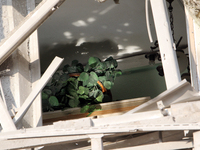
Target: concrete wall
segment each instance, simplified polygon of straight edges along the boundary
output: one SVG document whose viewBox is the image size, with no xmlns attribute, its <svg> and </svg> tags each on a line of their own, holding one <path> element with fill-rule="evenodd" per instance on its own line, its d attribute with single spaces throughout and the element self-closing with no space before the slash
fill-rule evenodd
<svg viewBox="0 0 200 150">
<path fill-rule="evenodd" d="M 31 63 L 33 49 L 30 48 L 31 39 L 29 38 L 23 42 L 17 49 L 0 67 L 0 71 L 2 71 L 6 69 L 10 69 L 10 71 L 3 75 L 1 78 L 3 89 L 5 96 L 6 101 L 8 108 L 9 112 L 12 109 L 17 110 L 18 107 L 19 109 L 31 91 L 32 89 L 32 79 L 35 75 L 32 74 Z M 0 14 L 1 18 L 0 23 L 0 38 L 1 40 L 8 36 L 11 31 L 17 26 L 19 25 L 24 18 L 28 13 L 28 8 L 30 8 L 30 1 L 35 1 L 33 0 L 29 0 L 29 3 L 27 3 L 27 0 L 0 0 Z M 20 122 L 17 126 L 18 128 L 25 127 L 33 127 L 34 124 L 33 119 L 33 108 L 30 108 L 28 112 L 25 116 L 22 122 Z"/>
</svg>

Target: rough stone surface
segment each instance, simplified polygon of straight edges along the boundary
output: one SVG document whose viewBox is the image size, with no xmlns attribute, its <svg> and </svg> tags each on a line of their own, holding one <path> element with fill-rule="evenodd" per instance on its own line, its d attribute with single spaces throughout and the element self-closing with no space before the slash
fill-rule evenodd
<svg viewBox="0 0 200 150">
<path fill-rule="evenodd" d="M 7 69 L 10 69 L 10 71 L 2 76 L 1 79 L 4 92 L 6 101 L 7 101 L 8 110 L 19 108 L 23 103 L 31 91 L 32 87 L 31 80 L 30 65 L 29 46 L 29 42 L 27 39 L 26 41 L 22 43 L 14 53 L 1 65 L 0 66 L 0 71 Z M 14 28 L 15 27 L 20 24 L 22 20 L 27 14 L 27 0 L 0 0 L 0 16 L 1 14 L 0 21 L 0 40 L 1 40 L 7 36 Z M 21 124 L 20 122 L 17 126 L 18 128 L 25 127 L 30 127 L 33 125 L 32 108 L 31 108 L 25 116 Z"/>
<path fill-rule="evenodd" d="M 183 0 L 184 4 L 190 13 L 191 15 L 195 20 L 200 27 L 200 0 Z"/>
</svg>

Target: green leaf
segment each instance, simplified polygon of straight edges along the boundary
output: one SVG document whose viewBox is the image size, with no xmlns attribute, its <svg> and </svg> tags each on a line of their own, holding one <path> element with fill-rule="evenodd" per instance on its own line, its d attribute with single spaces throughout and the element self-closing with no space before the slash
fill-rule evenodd
<svg viewBox="0 0 200 150">
<path fill-rule="evenodd" d="M 82 72 L 78 78 L 79 81 L 86 81 L 90 78 L 89 77 L 88 73 L 84 72 Z"/>
<path fill-rule="evenodd" d="M 112 73 L 114 77 L 114 79 L 118 76 L 122 75 L 122 71 L 120 70 L 114 70 L 116 71 L 112 71 L 114 72 Z"/>
<path fill-rule="evenodd" d="M 84 87 L 87 86 L 88 88 L 89 79 L 85 81 L 83 81 L 83 85 Z"/>
<path fill-rule="evenodd" d="M 81 86 L 79 86 L 79 90 L 77 92 L 78 94 L 83 95 L 85 92 L 85 87 Z"/>
<path fill-rule="evenodd" d="M 59 81 L 63 83 L 67 81 L 68 78 L 67 73 L 66 75 L 65 73 L 61 75 Z"/>
<path fill-rule="evenodd" d="M 90 113 L 95 111 L 96 107 L 95 105 L 90 105 L 88 111 Z"/>
<path fill-rule="evenodd" d="M 106 76 L 101 76 L 100 75 L 99 80 L 102 84 L 105 80 L 106 82 Z"/>
<path fill-rule="evenodd" d="M 74 99 L 78 99 L 78 95 L 76 91 L 72 90 L 70 91 L 69 92 L 69 93 Z"/>
<path fill-rule="evenodd" d="M 113 60 L 113 57 L 111 56 L 109 57 L 104 61 L 109 61 Z"/>
<path fill-rule="evenodd" d="M 68 73 L 77 73 L 77 67 L 75 66 L 69 66 L 67 69 Z"/>
<path fill-rule="evenodd" d="M 91 105 L 88 110 L 89 114 L 88 113 L 87 117 L 91 115 L 94 111 L 99 110 L 98 108 L 97 110 L 95 105 Z"/>
<path fill-rule="evenodd" d="M 104 75 L 105 71 L 103 70 L 95 70 L 95 73 L 99 76 Z"/>
<path fill-rule="evenodd" d="M 86 99 L 90 98 L 86 95 L 79 95 L 79 98 Z"/>
<path fill-rule="evenodd" d="M 93 80 L 97 82 L 99 80 L 97 74 L 94 72 L 90 72 L 90 76 Z"/>
<path fill-rule="evenodd" d="M 68 80 L 69 85 L 68 83 L 68 90 L 69 88 L 76 89 L 77 91 L 78 85 L 78 80 L 76 78 L 72 77 L 71 76 Z M 70 85 L 71 85 L 71 86 L 70 87 Z"/>
<path fill-rule="evenodd" d="M 106 89 L 111 89 L 112 85 L 112 82 L 108 81 L 104 81 L 103 84 Z"/>
<path fill-rule="evenodd" d="M 82 107 L 80 112 L 82 113 L 86 113 L 88 110 L 90 106 L 88 105 L 86 105 Z"/>
<path fill-rule="evenodd" d="M 59 102 L 57 98 L 55 96 L 52 96 L 49 98 L 49 102 L 52 107 L 55 106 L 59 106 Z"/>
<path fill-rule="evenodd" d="M 84 90 L 84 92 L 87 96 L 89 93 L 89 88 L 85 87 Z"/>
<path fill-rule="evenodd" d="M 92 97 L 94 95 L 94 91 L 90 91 L 92 92 L 89 92 L 89 97 Z"/>
<path fill-rule="evenodd" d="M 90 72 L 90 76 L 88 80 L 88 82 L 84 83 L 87 87 L 91 87 L 97 85 L 98 77 L 96 73 L 94 72 Z M 86 85 L 86 83 L 87 83 L 87 84 Z"/>
<path fill-rule="evenodd" d="M 93 68 L 97 66 L 96 65 L 100 62 L 99 58 L 95 57 L 90 57 L 88 61 L 89 66 Z"/>
<path fill-rule="evenodd" d="M 115 68 L 119 67 L 118 66 L 118 63 L 114 58 L 112 61 Z"/>
<path fill-rule="evenodd" d="M 77 69 L 77 73 L 80 73 L 84 71 L 84 68 L 82 64 L 80 63 L 79 63 L 75 66 L 77 67 L 76 71 Z"/>
<path fill-rule="evenodd" d="M 95 99 L 98 95 L 100 91 L 99 89 L 92 91 L 94 92 L 93 96 Z"/>
<path fill-rule="evenodd" d="M 106 75 L 106 80 L 110 80 L 108 79 L 112 76 L 111 75 L 109 71 L 106 71 L 105 77 Z"/>
<path fill-rule="evenodd" d="M 99 91 L 99 94 L 97 98 L 95 99 L 99 102 L 103 102 L 102 101 L 104 97 L 103 93 L 101 92 L 103 91 Z"/>
<path fill-rule="evenodd" d="M 69 102 L 69 106 L 73 108 L 78 106 L 80 102 L 79 99 L 70 99 Z"/>
<path fill-rule="evenodd" d="M 52 93 L 53 92 L 49 89 L 45 89 L 42 91 L 48 95 L 51 95 Z"/>
<path fill-rule="evenodd" d="M 53 80 L 54 78 L 57 82 L 60 78 L 60 74 L 59 73 L 55 73 L 53 76 Z"/>
<path fill-rule="evenodd" d="M 67 72 L 68 70 L 69 65 L 68 64 L 63 67 L 63 72 Z"/>
<path fill-rule="evenodd" d="M 104 70 L 105 68 L 105 64 L 101 62 L 99 62 L 96 67 L 97 70 Z"/>
<path fill-rule="evenodd" d="M 78 60 L 73 60 L 71 64 L 71 66 L 76 66 L 78 64 Z"/>
<path fill-rule="evenodd" d="M 76 78 L 70 77 L 70 79 L 69 77 L 67 81 L 70 82 L 75 82 Z"/>
<path fill-rule="evenodd" d="M 43 92 L 42 93 L 42 98 L 43 100 L 47 100 L 49 97 L 49 95 Z"/>
<path fill-rule="evenodd" d="M 104 64 L 106 68 L 106 69 L 110 69 L 110 63 L 107 61 L 105 61 Z"/>
<path fill-rule="evenodd" d="M 62 89 L 61 90 L 59 94 L 60 95 L 65 95 L 66 93 L 66 89 L 64 88 Z"/>
<path fill-rule="evenodd" d="M 87 64 L 84 69 L 85 72 L 88 72 L 91 68 L 89 64 Z"/>
</svg>

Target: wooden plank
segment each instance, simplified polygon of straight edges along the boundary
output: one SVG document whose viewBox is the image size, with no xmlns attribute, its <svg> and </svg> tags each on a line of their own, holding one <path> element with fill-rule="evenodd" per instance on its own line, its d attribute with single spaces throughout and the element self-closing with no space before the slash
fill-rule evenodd
<svg viewBox="0 0 200 150">
<path fill-rule="evenodd" d="M 66 136 L 56 137 L 38 138 L 30 138 L 14 140 L 0 140 L 0 149 L 3 150 L 9 149 L 10 150 L 23 149 L 28 148 L 32 148 L 42 146 L 49 146 L 59 144 L 59 145 L 64 143 L 68 143 L 80 141 L 89 140 L 89 136 L 85 135 L 80 135 L 76 136 Z"/>
<path fill-rule="evenodd" d="M 41 78 L 35 87 L 26 99 L 22 106 L 20 108 L 18 112 L 13 119 L 13 120 L 16 124 L 25 114 L 26 113 L 33 102 L 34 100 L 44 87 L 48 82 L 49 80 L 53 75 L 60 65 L 62 62 L 64 60 L 58 57 L 55 57 L 51 64 L 50 65 L 42 76 Z"/>
<path fill-rule="evenodd" d="M 193 148 L 193 144 L 192 141 L 184 140 L 182 141 L 178 141 L 159 143 L 146 145 L 138 146 L 124 148 L 120 148 L 112 149 L 113 150 L 131 150 L 129 149 L 134 150 L 148 150 L 146 149 L 153 150 L 161 150 L 159 149 L 166 150 L 175 150 L 182 149 Z"/>
<path fill-rule="evenodd" d="M 31 34 L 29 38 L 29 42 L 30 60 L 30 65 L 32 89 L 34 89 L 36 87 L 37 83 L 39 80 L 41 76 L 40 62 L 39 53 L 38 39 L 38 35 L 37 30 Z M 42 108 L 41 95 L 39 94 L 36 98 L 34 102 L 33 103 L 33 127 L 42 126 Z M 35 0 L 28 0 L 27 3 L 27 8 L 29 12 L 33 11 L 35 8 Z"/>
<path fill-rule="evenodd" d="M 120 140 L 121 139 L 115 139 L 117 140 L 109 144 L 105 144 L 104 146 L 104 150 L 116 149 L 129 147 L 132 150 L 131 148 L 134 147 L 132 148 L 142 145 L 148 145 L 158 143 L 159 143 L 161 139 L 164 142 L 177 141 L 182 140 L 182 139 L 184 136 L 183 131 L 163 131 L 165 132 L 161 132 L 161 138 L 159 135 L 160 133 L 158 132 L 153 132 L 142 134 L 135 135 L 131 137 L 131 136 L 125 138 Z M 162 150 L 161 146 L 158 150 Z M 156 150 L 154 149 L 148 149 L 151 150 Z M 146 150 L 148 150 L 147 148 Z"/>
<path fill-rule="evenodd" d="M 131 110 L 124 114 L 124 115 L 133 113 L 138 112 L 142 112 L 146 111 L 157 110 L 157 102 L 161 100 L 164 104 L 164 106 L 168 107 L 172 104 L 177 103 L 188 100 L 189 101 L 188 97 L 189 98 L 193 98 L 192 97 L 198 98 L 194 95 L 196 94 L 196 95 L 198 94 L 191 86 L 189 82 L 187 82 L 184 78 L 184 80 L 178 83 L 178 84 L 163 92 L 156 97 L 141 105 L 137 107 L 132 110 Z"/>
<path fill-rule="evenodd" d="M 175 45 L 172 36 L 167 8 L 166 4 L 166 0 L 150 0 L 154 21 L 156 32 L 159 44 L 161 59 L 162 57 L 162 64 L 165 76 L 165 80 L 167 88 L 168 89 L 174 86 L 180 82 L 181 80 L 179 68 L 177 58 L 175 51 Z"/>
<path fill-rule="evenodd" d="M 194 21 L 187 8 L 185 7 L 186 20 L 187 34 L 188 47 L 189 57 L 190 65 L 191 71 L 190 69 L 191 79 L 191 83 L 193 87 L 197 90 L 199 89 L 198 79 L 197 64 L 197 59 L 195 43 L 195 35 L 193 34 L 195 34 L 194 30 L 195 32 L 194 25 Z"/>
<path fill-rule="evenodd" d="M 200 144 L 199 140 L 200 136 L 200 131 L 196 131 L 198 132 L 194 132 L 193 135 L 194 146 L 194 150 L 199 150 L 200 148 Z"/>
<path fill-rule="evenodd" d="M 140 98 L 130 99 L 118 101 L 106 103 L 102 103 L 96 106 L 99 108 L 101 108 L 101 111 L 96 111 L 91 114 L 90 117 L 103 115 L 107 114 L 120 113 L 118 112 L 124 113 L 150 100 L 150 97 L 144 97 Z M 43 123 L 45 124 L 49 124 L 56 121 L 63 120 L 76 119 L 85 117 L 90 113 L 80 113 L 81 108 L 72 108 L 62 111 L 47 112 L 43 113 Z"/>
</svg>

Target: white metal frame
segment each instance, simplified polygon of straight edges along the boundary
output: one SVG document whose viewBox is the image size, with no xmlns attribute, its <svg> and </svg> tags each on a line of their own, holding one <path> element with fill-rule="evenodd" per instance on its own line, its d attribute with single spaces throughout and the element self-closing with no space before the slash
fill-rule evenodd
<svg viewBox="0 0 200 150">
<path fill-rule="evenodd" d="M 134 133 L 152 131 L 175 130 L 200 130 L 200 124 L 198 122 L 188 122 L 184 123 L 180 122 L 174 122 L 174 116 L 168 116 L 164 117 L 160 111 L 147 112 L 132 114 L 132 113 L 146 109 L 149 110 L 151 104 L 156 104 L 156 102 L 166 99 L 164 102 L 165 106 L 170 106 L 172 103 L 179 102 L 199 99 L 199 98 L 193 90 L 191 93 L 191 87 L 184 81 L 180 83 L 180 75 L 176 56 L 174 50 L 174 46 L 169 25 L 166 9 L 166 4 L 165 0 L 150 0 L 152 8 L 158 39 L 161 50 L 161 54 L 165 75 L 166 83 L 169 90 L 160 95 L 156 98 L 143 106 L 139 107 L 137 111 L 133 110 L 128 114 L 121 116 L 102 119 L 93 120 L 89 118 L 75 120 L 69 121 L 57 122 L 52 125 L 27 129 L 17 130 L 14 124 L 16 122 L 24 115 L 37 95 L 63 60 L 56 57 L 55 64 L 46 72 L 50 71 L 49 76 L 44 75 L 38 83 L 37 90 L 34 89 L 16 115 L 13 122 L 8 114 L 8 110 L 4 108 L 3 102 L 0 98 L 0 119 L 4 132 L 0 133 L 0 149 L 9 149 L 28 148 L 69 141 L 87 139 L 91 138 L 92 145 L 92 149 L 99 150 L 103 150 L 102 137 L 107 135 L 119 133 L 130 132 Z M 4 62 L 7 57 L 38 27 L 56 8 L 64 2 L 64 0 L 43 0 L 39 6 L 32 12 L 20 26 L 11 33 L 11 35 L 0 44 L 0 63 Z M 173 97 L 174 91 L 180 95 Z M 192 147 L 190 143 L 188 147 Z M 165 36 L 161 35 L 165 33 Z M 185 95 L 182 98 L 181 95 Z M 111 120 L 108 122 L 105 120 Z M 194 113 L 194 118 L 196 117 Z"/>
</svg>

